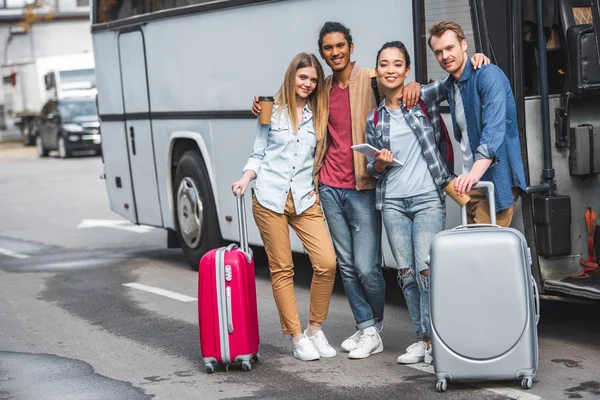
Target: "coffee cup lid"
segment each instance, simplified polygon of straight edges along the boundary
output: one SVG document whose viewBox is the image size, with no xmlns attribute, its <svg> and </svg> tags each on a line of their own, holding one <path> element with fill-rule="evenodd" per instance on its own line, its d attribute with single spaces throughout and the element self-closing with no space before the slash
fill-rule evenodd
<svg viewBox="0 0 600 400">
<path fill-rule="evenodd" d="M 274 97 L 270 96 L 261 96 L 257 99 L 259 99 L 259 101 L 274 101 Z"/>
</svg>

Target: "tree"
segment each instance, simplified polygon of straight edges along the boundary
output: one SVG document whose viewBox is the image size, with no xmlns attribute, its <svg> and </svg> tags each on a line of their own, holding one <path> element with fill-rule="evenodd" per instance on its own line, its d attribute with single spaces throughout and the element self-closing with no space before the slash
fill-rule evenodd
<svg viewBox="0 0 600 400">
<path fill-rule="evenodd" d="M 56 11 L 56 3 L 52 0 L 35 0 L 32 2 L 28 2 L 23 9 L 23 20 L 17 24 L 27 31 L 30 31 L 32 25 L 38 22 L 51 20 L 55 17 Z"/>
</svg>

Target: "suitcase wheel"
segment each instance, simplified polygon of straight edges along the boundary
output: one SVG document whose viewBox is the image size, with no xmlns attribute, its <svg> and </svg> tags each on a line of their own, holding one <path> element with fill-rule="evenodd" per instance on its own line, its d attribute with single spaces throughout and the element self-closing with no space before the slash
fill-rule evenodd
<svg viewBox="0 0 600 400">
<path fill-rule="evenodd" d="M 522 380 L 521 384 L 522 388 L 527 390 L 532 388 L 533 378 L 531 377 L 524 377 Z"/>
<path fill-rule="evenodd" d="M 258 362 L 260 361 L 260 355 L 261 354 L 257 353 L 254 358 L 255 361 Z"/>
<path fill-rule="evenodd" d="M 206 371 L 208 374 L 212 374 L 215 370 L 215 368 L 214 364 L 210 363 L 206 363 L 208 364 L 205 364 Z"/>
<path fill-rule="evenodd" d="M 251 369 L 251 365 L 250 361 L 243 361 L 241 365 L 243 370 L 246 371 L 250 371 Z"/>
<path fill-rule="evenodd" d="M 436 386 L 437 391 L 442 393 L 446 391 L 447 387 L 447 383 L 446 379 L 440 379 L 442 380 L 438 380 Z"/>
</svg>

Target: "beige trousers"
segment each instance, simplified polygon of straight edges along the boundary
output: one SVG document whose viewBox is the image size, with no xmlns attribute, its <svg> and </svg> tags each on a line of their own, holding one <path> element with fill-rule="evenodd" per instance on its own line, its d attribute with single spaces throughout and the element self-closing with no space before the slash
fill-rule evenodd
<svg viewBox="0 0 600 400">
<path fill-rule="evenodd" d="M 300 215 L 296 214 L 294 204 L 290 193 L 287 199 L 284 214 L 279 214 L 264 207 L 253 196 L 253 213 L 256 224 L 260 232 L 268 258 L 272 287 L 276 304 L 279 312 L 283 333 L 294 335 L 302 332 L 295 295 L 293 283 L 294 271 L 288 226 L 292 227 L 302 242 L 308 254 L 313 267 L 313 275 L 310 293 L 310 305 L 309 320 L 320 323 L 326 320 L 336 272 L 336 257 L 319 202 L 315 204 Z"/>
<path fill-rule="evenodd" d="M 470 200 L 467 204 L 467 215 L 468 223 L 471 224 L 475 223 L 488 224 L 491 222 L 489 208 L 489 202 L 483 189 L 473 189 L 467 194 L 470 196 Z M 514 201 L 513 205 L 509 208 L 496 213 L 496 224 L 503 227 L 509 227 L 511 223 L 514 212 L 514 206 L 519 196 L 519 188 L 514 188 L 512 189 Z"/>
</svg>

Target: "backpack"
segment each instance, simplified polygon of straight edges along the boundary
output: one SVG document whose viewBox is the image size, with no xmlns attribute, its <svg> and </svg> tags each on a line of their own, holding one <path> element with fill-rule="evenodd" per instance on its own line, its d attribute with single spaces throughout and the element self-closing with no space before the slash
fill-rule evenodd
<svg viewBox="0 0 600 400">
<path fill-rule="evenodd" d="M 451 139 L 445 123 L 440 114 L 440 140 L 436 142 L 439 151 L 443 158 L 447 168 L 451 175 L 454 175 L 454 154 Z M 374 126 L 377 126 L 379 118 L 379 113 L 377 112 L 377 108 L 381 102 L 379 91 L 377 84 L 376 78 L 371 72 L 371 85 L 376 101 L 377 106 L 374 115 Z M 419 105 L 427 118 L 431 121 L 427 107 L 423 100 L 419 99 Z"/>
</svg>

